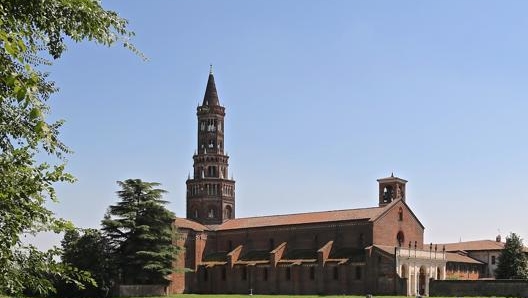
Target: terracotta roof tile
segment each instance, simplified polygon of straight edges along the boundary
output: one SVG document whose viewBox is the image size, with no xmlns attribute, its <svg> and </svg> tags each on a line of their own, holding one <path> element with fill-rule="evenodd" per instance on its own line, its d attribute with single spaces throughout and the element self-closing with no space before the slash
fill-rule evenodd
<svg viewBox="0 0 528 298">
<path fill-rule="evenodd" d="M 183 218 L 178 218 L 178 217 L 174 220 L 174 224 L 175 224 L 177 228 L 190 229 L 196 231 L 202 231 L 207 230 L 209 229 L 205 226 L 197 222 Z"/>
<path fill-rule="evenodd" d="M 479 264 L 483 264 L 483 262 L 477 260 L 467 256 L 456 253 L 451 253 L 447 252 L 446 255 L 446 257 L 448 262 L 462 263 Z"/>
<path fill-rule="evenodd" d="M 387 207 L 371 207 L 373 208 L 354 209 L 331 211 L 304 213 L 255 217 L 241 218 L 229 220 L 217 226 L 210 228 L 217 230 L 227 230 L 240 229 L 275 226 L 292 225 L 309 224 L 329 222 L 363 220 L 370 220 L 375 218 L 381 214 L 385 209 Z"/>
<path fill-rule="evenodd" d="M 248 251 L 243 254 L 245 255 L 240 256 L 239 261 L 268 261 L 270 257 L 270 252 L 265 250 L 251 250 L 253 251 Z"/>
<path fill-rule="evenodd" d="M 439 248 L 445 245 L 446 251 L 471 251 L 494 250 L 503 250 L 505 243 L 491 240 L 477 240 L 475 241 L 469 241 L 454 243 L 439 244 Z"/>
<path fill-rule="evenodd" d="M 395 253 L 395 246 L 379 245 L 376 244 L 371 246 L 371 247 L 375 247 L 391 255 L 394 255 Z M 367 248 L 369 248 L 368 246 Z"/>
</svg>

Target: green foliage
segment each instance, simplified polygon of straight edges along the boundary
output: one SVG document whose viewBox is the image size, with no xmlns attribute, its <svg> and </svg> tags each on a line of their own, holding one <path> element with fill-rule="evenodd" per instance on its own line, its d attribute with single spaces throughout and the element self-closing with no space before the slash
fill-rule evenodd
<svg viewBox="0 0 528 298">
<path fill-rule="evenodd" d="M 499 256 L 498 261 L 498 266 L 495 273 L 497 279 L 528 279 L 528 259 L 526 255 L 522 240 L 519 236 L 512 232 L 506 239 L 506 243 L 504 248 Z"/>
<path fill-rule="evenodd" d="M 13 252 L 13 261 L 5 270 L 10 279 L 5 281 L 6 285 L 6 292 L 19 296 L 21 294 L 16 290 L 20 288 L 24 289 L 24 294 L 34 296 L 41 296 L 56 292 L 52 280 L 63 280 L 67 282 L 76 283 L 81 287 L 85 285 L 91 285 L 94 283 L 89 274 L 57 261 L 60 251 L 56 248 L 43 252 L 32 246 L 18 247 Z"/>
<path fill-rule="evenodd" d="M 108 245 L 106 240 L 102 235 L 100 231 L 95 229 L 87 229 L 83 230 L 70 230 L 66 232 L 61 243 L 62 247 L 62 253 L 61 258 L 63 264 L 88 273 L 95 283 L 82 287 L 77 283 L 66 280 L 61 280 L 57 281 L 57 296 L 62 297 L 106 297 L 111 287 L 111 275 L 112 270 L 109 265 L 108 256 Z"/>
<path fill-rule="evenodd" d="M 115 266 L 120 269 L 121 282 L 125 284 L 168 284 L 167 276 L 172 272 L 172 263 L 178 250 L 173 244 L 173 236 L 172 223 L 175 215 L 165 208 L 166 201 L 161 198 L 166 191 L 158 188 L 160 183 L 144 182 L 139 179 L 129 179 L 123 182 L 117 181 L 122 189 L 116 193 L 121 200 L 115 205 L 111 205 L 102 223 L 104 233 L 109 240 Z"/>
<path fill-rule="evenodd" d="M 46 276 L 58 275 L 68 279 L 67 275 L 84 278 L 81 273 L 56 263 L 52 258 L 59 253 L 55 250 L 40 252 L 33 247 L 22 245 L 21 234 L 43 231 L 61 232 L 72 227 L 66 220 L 56 218 L 45 206 L 45 201 L 57 201 L 54 189 L 55 182 L 73 182 L 74 178 L 64 171 L 64 155 L 71 152 L 59 139 L 59 129 L 64 122 L 47 122 L 49 108 L 46 102 L 57 89 L 53 83 L 47 79 L 47 74 L 38 70 L 41 65 L 51 65 L 50 59 L 58 59 L 66 49 L 64 38 L 68 37 L 77 42 L 87 40 L 108 46 L 119 41 L 133 51 L 138 52 L 127 40 L 134 34 L 127 29 L 127 21 L 121 18 L 115 12 L 103 10 L 99 1 L 91 0 L 2 0 L 0 4 L 0 225 L 0 293 L 19 295 L 24 291 L 46 294 L 55 291 Z M 52 157 L 50 163 L 37 162 L 36 153 L 44 153 Z"/>
</svg>

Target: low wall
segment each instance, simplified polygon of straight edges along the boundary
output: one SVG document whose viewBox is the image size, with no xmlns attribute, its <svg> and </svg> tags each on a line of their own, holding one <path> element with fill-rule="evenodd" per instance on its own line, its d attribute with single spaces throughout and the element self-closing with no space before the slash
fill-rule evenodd
<svg viewBox="0 0 528 298">
<path fill-rule="evenodd" d="M 166 291 L 166 287 L 163 285 L 119 285 L 119 296 L 122 297 L 124 296 L 127 297 L 135 296 L 133 297 L 144 296 L 163 296 L 167 295 Z"/>
<path fill-rule="evenodd" d="M 429 287 L 429 295 L 432 296 L 499 296 L 524 297 L 528 297 L 528 280 L 431 280 Z"/>
</svg>

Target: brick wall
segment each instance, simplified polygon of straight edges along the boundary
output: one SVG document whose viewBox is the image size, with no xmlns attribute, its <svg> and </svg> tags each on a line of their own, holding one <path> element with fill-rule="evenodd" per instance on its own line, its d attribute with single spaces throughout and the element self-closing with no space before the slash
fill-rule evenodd
<svg viewBox="0 0 528 298">
<path fill-rule="evenodd" d="M 417 241 L 419 250 L 423 245 L 423 228 L 405 204 L 398 202 L 387 213 L 375 222 L 360 220 L 281 226 L 270 226 L 258 228 L 207 232 L 188 231 L 184 241 L 186 249 L 184 256 L 186 267 L 196 271 L 174 276 L 170 293 L 181 293 L 183 284 L 186 293 L 232 293 L 247 294 L 251 291 L 256 294 L 360 294 L 373 293 L 395 294 L 401 282 L 395 274 L 394 258 L 386 255 L 367 256 L 356 253 L 356 249 L 362 251 L 371 244 L 396 245 L 396 235 L 401 230 L 405 235 L 404 242 Z M 240 247 L 233 264 L 230 263 L 228 253 L 233 251 Z M 271 252 L 279 247 L 284 242 L 284 250 L 276 251 L 277 260 L 273 261 Z M 257 255 L 258 259 L 243 259 L 250 255 Z M 399 207 L 403 209 L 403 216 L 400 222 Z M 327 245 L 328 251 L 318 251 Z"/>
<path fill-rule="evenodd" d="M 399 202 L 389 210 L 385 215 L 374 222 L 373 232 L 374 238 L 374 244 L 396 246 L 398 245 L 397 238 L 398 231 L 403 231 L 404 239 L 402 246 L 407 247 L 409 242 L 412 242 L 413 247 L 416 240 L 418 250 L 419 249 L 423 249 L 423 236 L 424 230 L 406 205 L 401 202 Z M 403 217 L 401 221 L 399 219 L 399 209 L 401 206 L 403 213 Z"/>
<path fill-rule="evenodd" d="M 324 266 L 319 266 L 315 263 L 295 264 L 282 264 L 277 267 L 266 265 L 255 265 L 247 266 L 237 265 L 232 268 L 222 265 L 207 267 L 201 266 L 196 274 L 200 286 L 196 289 L 194 293 L 217 293 L 240 294 L 289 294 L 293 295 L 314 294 L 336 295 L 347 294 L 365 294 L 366 269 L 364 264 L 341 264 L 335 263 Z M 360 276 L 356 274 L 357 267 L 361 272 Z M 387 293 L 394 293 L 391 288 Z"/>
<path fill-rule="evenodd" d="M 485 296 L 528 297 L 528 280 L 472 280 L 456 281 L 446 280 L 442 281 L 438 280 L 431 280 L 429 292 L 430 296 Z"/>
<path fill-rule="evenodd" d="M 195 272 L 198 268 L 198 263 L 202 260 L 206 242 L 207 242 L 207 235 L 203 232 L 197 232 L 187 229 L 179 229 L 176 239 L 176 245 L 182 249 L 173 264 L 177 272 L 172 273 L 171 280 L 168 291 L 172 294 L 193 292 L 198 286 L 197 275 Z"/>
<path fill-rule="evenodd" d="M 362 248 L 373 243 L 371 223 L 365 221 L 363 222 L 333 223 L 322 223 L 311 225 L 300 225 L 281 227 L 269 227 L 228 231 L 222 231 L 216 232 L 214 236 L 209 236 L 205 249 L 205 255 L 220 252 L 228 252 L 240 245 L 243 245 L 244 249 L 241 254 L 253 250 L 264 250 L 271 251 L 283 242 L 287 242 L 290 249 L 312 249 L 317 250 L 328 242 L 333 240 L 336 246 L 341 247 Z"/>
<path fill-rule="evenodd" d="M 481 274 L 484 270 L 484 266 L 479 264 L 469 264 L 461 263 L 447 262 L 446 271 L 446 279 L 453 280 L 476 280 L 480 278 Z"/>
</svg>

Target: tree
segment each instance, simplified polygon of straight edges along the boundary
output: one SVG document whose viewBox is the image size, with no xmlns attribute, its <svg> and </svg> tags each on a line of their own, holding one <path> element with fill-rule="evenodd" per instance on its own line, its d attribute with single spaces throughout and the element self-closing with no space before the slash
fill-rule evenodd
<svg viewBox="0 0 528 298">
<path fill-rule="evenodd" d="M 86 229 L 82 230 L 70 230 L 66 232 L 61 242 L 62 250 L 61 260 L 64 264 L 89 273 L 91 277 L 95 281 L 96 285 L 87 285 L 84 289 L 80 289 L 74 285 L 66 283 L 60 279 L 58 282 L 59 286 L 57 288 L 59 297 L 106 297 L 111 288 L 111 281 L 112 269 L 109 264 L 108 257 L 108 245 L 106 240 L 102 235 L 100 231 L 95 229 Z"/>
<path fill-rule="evenodd" d="M 498 258 L 498 266 L 495 271 L 495 275 L 497 279 L 528 279 L 528 260 L 522 240 L 519 236 L 514 233 L 512 233 L 506 238 L 506 242 L 504 248 Z"/>
<path fill-rule="evenodd" d="M 139 179 L 130 179 L 117 182 L 122 189 L 116 192 L 120 200 L 116 205 L 111 205 L 102 222 L 104 235 L 108 238 L 112 249 L 113 261 L 120 270 L 120 282 L 127 284 L 168 284 L 168 276 L 172 271 L 172 264 L 178 250 L 173 244 L 173 236 L 172 225 L 175 215 L 164 206 L 167 202 L 162 199 L 165 190 L 157 188 L 160 184 L 152 182 L 145 182 Z"/>
<path fill-rule="evenodd" d="M 58 250 L 40 252 L 33 247 L 22 245 L 21 234 L 48 231 L 60 232 L 73 227 L 67 221 L 57 218 L 45 206 L 46 201 L 57 201 L 53 183 L 64 181 L 73 182 L 74 178 L 65 172 L 64 155 L 71 152 L 59 139 L 59 129 L 63 122 L 48 122 L 46 118 L 49 108 L 46 102 L 57 89 L 52 81 L 47 80 L 47 74 L 38 69 L 43 65 L 51 65 L 50 58 L 57 60 L 66 49 L 64 38 L 69 38 L 76 42 L 87 40 L 108 46 L 118 42 L 138 53 L 127 41 L 134 34 L 127 29 L 127 21 L 121 18 L 114 12 L 103 9 L 97 0 L 5 0 L 0 2 L 0 222 L 0 293 L 17 295 L 28 289 L 43 294 L 54 291 L 48 279 L 35 270 L 41 267 L 50 273 L 64 276 L 67 269 L 55 263 L 50 255 L 58 255 Z M 37 153 L 49 154 L 50 163 L 40 162 L 35 158 Z M 25 272 L 22 268 L 35 268 Z"/>
</svg>

